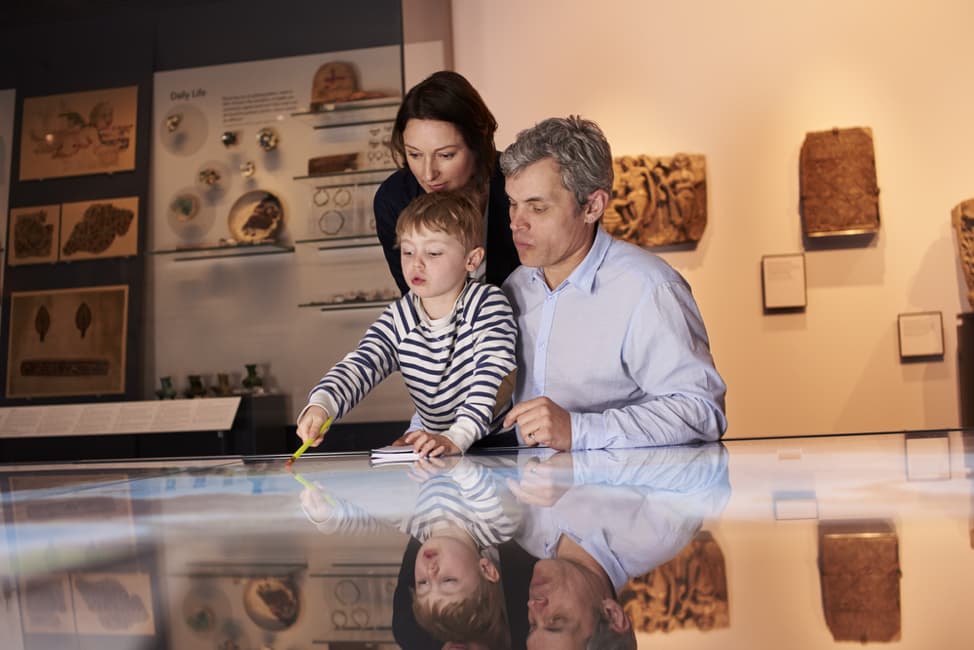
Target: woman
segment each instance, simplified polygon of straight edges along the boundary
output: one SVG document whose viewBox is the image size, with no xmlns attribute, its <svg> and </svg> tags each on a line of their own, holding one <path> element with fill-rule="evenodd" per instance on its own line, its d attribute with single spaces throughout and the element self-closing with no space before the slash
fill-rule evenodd
<svg viewBox="0 0 974 650">
<path fill-rule="evenodd" d="M 374 206 L 377 233 L 391 272 L 401 292 L 409 291 L 402 272 L 395 232 L 399 214 L 412 199 L 421 194 L 448 189 L 467 192 L 484 213 L 486 221 L 486 267 L 477 271 L 491 284 L 500 285 L 519 263 L 510 228 L 508 200 L 504 190 L 504 178 L 499 169 L 494 141 L 496 121 L 478 93 L 464 77 L 452 71 L 439 71 L 415 86 L 407 93 L 398 111 L 391 138 L 393 152 L 401 168 L 384 181 L 375 195 Z"/>
</svg>

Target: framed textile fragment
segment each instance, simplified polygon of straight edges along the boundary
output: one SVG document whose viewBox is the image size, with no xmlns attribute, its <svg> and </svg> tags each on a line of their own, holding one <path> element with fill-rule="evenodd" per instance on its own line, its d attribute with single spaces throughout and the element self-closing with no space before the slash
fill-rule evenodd
<svg viewBox="0 0 974 650">
<path fill-rule="evenodd" d="M 57 262 L 60 227 L 60 204 L 43 206 L 16 208 L 9 211 L 9 249 L 7 260 L 9 266 Z"/>
<path fill-rule="evenodd" d="M 60 260 L 67 261 L 136 255 L 138 242 L 138 197 L 123 198 L 62 204 L 60 249 Z"/>
<path fill-rule="evenodd" d="M 125 392 L 125 357 L 128 304 L 128 285 L 114 285 L 66 289 L 11 293 L 6 394 L 8 398 L 117 394 Z"/>
<path fill-rule="evenodd" d="M 807 133 L 800 154 L 800 185 L 801 211 L 805 236 L 810 237 L 869 234 L 879 231 L 878 187 L 872 133 L 870 128 L 853 128 Z"/>
<path fill-rule="evenodd" d="M 614 180 L 611 199 L 602 219 L 603 227 L 615 237 L 646 247 L 660 246 L 699 241 L 706 227 L 707 210 L 705 159 L 703 155 L 679 153 L 669 157 L 652 157 L 647 154 L 614 158 Z"/>
<path fill-rule="evenodd" d="M 138 86 L 125 87 L 47 96 L 24 98 L 23 108 L 19 177 L 20 181 L 133 170 L 135 166 L 135 142 Z"/>
</svg>

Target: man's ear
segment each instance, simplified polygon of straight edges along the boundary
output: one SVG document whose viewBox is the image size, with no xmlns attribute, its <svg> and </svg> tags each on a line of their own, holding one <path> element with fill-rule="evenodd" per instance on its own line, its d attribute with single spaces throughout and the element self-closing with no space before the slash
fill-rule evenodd
<svg viewBox="0 0 974 650">
<path fill-rule="evenodd" d="M 484 578 L 490 582 L 497 583 L 500 579 L 500 574 L 495 564 L 486 558 L 481 558 L 479 562 L 479 567 Z"/>
<path fill-rule="evenodd" d="M 625 613 L 621 604 L 614 600 L 608 598 L 603 600 L 601 605 L 603 616 L 609 623 L 611 629 L 618 633 L 628 632 L 631 628 L 631 622 L 629 618 Z"/>
<path fill-rule="evenodd" d="M 591 193 L 584 207 L 584 213 L 583 215 L 585 223 L 595 223 L 604 213 L 609 201 L 609 193 L 602 189 L 597 189 Z"/>
<path fill-rule="evenodd" d="M 485 249 L 482 247 L 477 247 L 467 253 L 466 264 L 466 268 L 468 272 L 473 272 L 479 267 L 485 256 Z"/>
</svg>

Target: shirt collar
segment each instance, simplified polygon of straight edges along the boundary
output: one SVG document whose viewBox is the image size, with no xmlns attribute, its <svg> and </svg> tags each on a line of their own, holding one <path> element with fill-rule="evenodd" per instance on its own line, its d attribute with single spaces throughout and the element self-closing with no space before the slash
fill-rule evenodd
<svg viewBox="0 0 974 650">
<path fill-rule="evenodd" d="M 595 237 L 591 248 L 582 261 L 562 284 L 553 291 L 557 291 L 562 286 L 570 284 L 589 294 L 593 293 L 596 275 L 604 260 L 608 250 L 614 239 L 601 226 L 601 224 L 596 224 Z M 542 267 L 536 267 L 532 276 L 532 280 L 545 283 Z"/>
</svg>

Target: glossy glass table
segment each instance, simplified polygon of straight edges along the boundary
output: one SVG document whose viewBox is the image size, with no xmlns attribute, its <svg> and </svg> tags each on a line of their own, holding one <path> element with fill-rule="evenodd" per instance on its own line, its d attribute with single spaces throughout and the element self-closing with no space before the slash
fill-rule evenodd
<svg viewBox="0 0 974 650">
<path fill-rule="evenodd" d="M 556 454 L 546 450 L 502 450 L 437 461 L 371 466 L 368 454 L 306 455 L 286 471 L 285 456 L 0 466 L 3 532 L 0 536 L 0 647 L 9 650 L 44 648 L 282 649 L 583 647 L 591 635 L 633 637 L 640 648 L 827 648 L 863 644 L 915 648 L 974 648 L 974 434 L 953 431 L 732 441 L 717 445 Z"/>
</svg>

